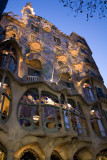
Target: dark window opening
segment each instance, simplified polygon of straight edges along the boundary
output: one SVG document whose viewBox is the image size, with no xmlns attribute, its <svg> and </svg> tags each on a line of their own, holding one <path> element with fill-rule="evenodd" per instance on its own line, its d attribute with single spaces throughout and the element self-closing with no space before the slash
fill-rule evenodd
<svg viewBox="0 0 107 160">
<path fill-rule="evenodd" d="M 88 81 L 86 81 L 83 85 L 83 91 L 85 96 L 89 99 L 93 101 L 95 100 L 92 90 L 92 89 Z"/>
<path fill-rule="evenodd" d="M 83 49 L 81 49 L 81 52 L 87 55 L 89 54 Z"/>
<path fill-rule="evenodd" d="M 101 137 L 106 137 L 106 135 L 104 127 L 102 121 L 102 119 L 99 108 L 97 106 L 93 106 L 95 107 L 92 107 L 90 114 L 90 118 L 91 124 L 93 129 L 96 134 L 97 135 Z"/>
<path fill-rule="evenodd" d="M 31 25 L 31 30 L 33 30 L 35 32 L 39 32 L 39 27 L 35 26 L 32 24 Z"/>
<path fill-rule="evenodd" d="M 61 43 L 60 39 L 54 36 L 54 42 L 58 43 L 56 44 L 58 45 L 62 44 Z"/>
<path fill-rule="evenodd" d="M 16 63 L 17 65 L 16 58 L 17 60 L 16 50 L 12 47 L 8 46 L 10 47 L 5 47 L 0 53 L 0 67 L 3 67 L 4 69 L 4 67 L 9 69 L 10 70 L 12 71 L 10 72 L 14 72 L 16 69 Z"/>
<path fill-rule="evenodd" d="M 28 75 L 31 76 L 40 76 L 41 75 L 40 71 L 37 71 L 31 68 L 28 68 Z"/>
</svg>

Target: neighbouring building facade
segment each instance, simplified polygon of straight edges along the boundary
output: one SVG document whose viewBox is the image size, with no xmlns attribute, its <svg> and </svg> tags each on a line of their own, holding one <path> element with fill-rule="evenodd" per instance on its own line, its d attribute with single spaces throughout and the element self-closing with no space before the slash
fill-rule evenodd
<svg viewBox="0 0 107 160">
<path fill-rule="evenodd" d="M 0 23 L 0 160 L 77 160 L 107 160 L 107 90 L 103 83 L 103 79 L 100 74 L 92 55 L 92 53 L 85 39 L 73 32 L 69 37 L 60 31 L 51 23 L 41 17 L 35 15 L 31 3 L 27 3 L 22 10 L 22 18 L 13 14 L 12 12 L 4 13 Z"/>
</svg>

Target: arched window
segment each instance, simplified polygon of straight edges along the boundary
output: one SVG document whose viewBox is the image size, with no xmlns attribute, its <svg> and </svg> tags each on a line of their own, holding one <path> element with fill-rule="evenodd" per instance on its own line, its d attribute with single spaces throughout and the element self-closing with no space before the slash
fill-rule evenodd
<svg viewBox="0 0 107 160">
<path fill-rule="evenodd" d="M 61 104 L 63 114 L 65 127 L 67 130 L 70 128 L 68 115 L 67 104 L 66 106 L 65 98 L 63 94 L 61 94 L 61 99 L 60 97 L 61 101 L 60 99 L 60 106 Z"/>
<path fill-rule="evenodd" d="M 42 115 L 42 120 L 44 124 L 44 128 L 49 130 L 52 131 L 50 130 L 55 130 L 55 131 L 61 128 L 61 120 L 60 111 L 59 104 L 57 96 L 54 95 L 48 92 L 46 92 L 42 91 L 41 95 L 41 99 L 42 109 L 43 110 Z"/>
<path fill-rule="evenodd" d="M 88 80 L 83 84 L 83 91 L 87 99 L 88 98 L 90 100 L 94 101 L 94 96 L 93 95 L 91 86 Z"/>
<path fill-rule="evenodd" d="M 80 106 L 79 101 L 76 106 L 75 102 L 71 99 L 68 99 L 68 106 L 70 113 L 70 119 L 73 127 L 76 132 L 80 135 L 84 135 L 84 136 L 88 135 L 88 129 L 85 116 Z"/>
<path fill-rule="evenodd" d="M 10 111 L 11 99 L 11 93 L 10 88 L 9 81 L 5 74 L 4 75 L 0 74 L 0 119 L 3 123 L 4 122 L 8 119 Z"/>
<path fill-rule="evenodd" d="M 7 152 L 3 145 L 0 143 L 0 160 L 6 160 L 6 156 Z"/>
<path fill-rule="evenodd" d="M 107 136 L 106 135 L 105 130 L 103 125 L 101 116 L 100 111 L 98 107 L 99 106 L 93 106 L 90 113 L 90 118 L 91 124 L 93 129 L 96 134 L 97 135 L 103 137 Z"/>
<path fill-rule="evenodd" d="M 58 152 L 54 150 L 51 155 L 51 160 L 63 160 L 59 153 Z"/>
<path fill-rule="evenodd" d="M 20 156 L 20 160 L 40 160 L 39 156 L 33 149 L 29 148 L 27 150 L 26 148 Z"/>
<path fill-rule="evenodd" d="M 15 48 L 11 46 L 7 46 L 3 48 L 0 52 L 0 67 L 4 68 L 8 68 L 11 72 L 14 72 L 16 69 L 16 61 L 17 57 Z"/>
<path fill-rule="evenodd" d="M 39 100 L 38 91 L 35 89 L 29 89 L 29 90 L 25 92 L 25 93 L 20 100 L 18 106 L 18 119 L 20 123 L 20 125 L 26 128 L 34 129 L 39 127 L 39 117 L 40 119 L 39 110 Z"/>
<path fill-rule="evenodd" d="M 92 160 L 93 159 L 93 155 L 88 148 L 83 148 L 79 150 L 78 150 L 73 157 L 73 160 Z"/>
<path fill-rule="evenodd" d="M 107 149 L 105 149 L 101 151 L 97 154 L 96 159 L 97 160 L 106 160 L 107 158 Z"/>
</svg>

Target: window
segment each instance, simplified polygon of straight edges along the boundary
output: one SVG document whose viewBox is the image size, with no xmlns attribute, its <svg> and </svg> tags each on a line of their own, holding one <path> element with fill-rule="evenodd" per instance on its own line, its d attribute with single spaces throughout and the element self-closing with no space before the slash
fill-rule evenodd
<svg viewBox="0 0 107 160">
<path fill-rule="evenodd" d="M 107 136 L 106 135 L 105 130 L 103 125 L 101 116 L 99 108 L 97 106 L 93 106 L 90 113 L 90 118 L 91 124 L 93 129 L 96 134 L 97 135 L 103 137 Z"/>
<path fill-rule="evenodd" d="M 54 43 L 55 41 L 57 45 L 60 45 L 61 43 L 60 39 L 54 36 Z"/>
<path fill-rule="evenodd" d="M 90 60 L 88 58 L 84 57 L 84 62 L 86 63 L 90 63 L 88 64 L 94 65 L 94 63 Z"/>
<path fill-rule="evenodd" d="M 86 54 L 84 55 L 88 55 L 87 51 L 86 51 L 83 49 L 81 49 L 81 53 Z"/>
<path fill-rule="evenodd" d="M 4 75 L 3 77 L 0 73 L 0 88 L 1 90 L 0 101 L 1 99 L 0 104 L 0 119 L 3 123 L 4 122 L 8 119 L 10 112 L 11 98 L 11 94 L 9 82 L 8 78 Z"/>
<path fill-rule="evenodd" d="M 39 32 L 39 27 L 35 26 L 36 25 L 31 24 L 31 30 L 33 30 L 35 32 Z"/>
<path fill-rule="evenodd" d="M 31 41 L 34 41 L 32 42 L 36 41 L 36 37 L 32 35 L 31 36 Z"/>
<path fill-rule="evenodd" d="M 54 150 L 51 155 L 51 160 L 63 160 L 59 153 L 58 152 Z"/>
<path fill-rule="evenodd" d="M 106 160 L 107 158 L 107 149 L 105 149 L 101 151 L 97 154 L 96 159 L 97 160 Z"/>
<path fill-rule="evenodd" d="M 107 95 L 105 93 L 104 95 L 103 89 L 95 86 L 96 92 L 97 93 L 97 97 L 107 98 Z"/>
<path fill-rule="evenodd" d="M 74 130 L 80 135 L 84 135 L 84 136 L 88 135 L 88 130 L 87 126 L 86 119 L 80 106 L 79 101 L 76 106 L 75 102 L 71 99 L 68 99 L 68 106 L 70 113 L 70 119 Z"/>
<path fill-rule="evenodd" d="M 65 128 L 68 130 L 70 127 L 68 113 L 67 106 L 65 102 L 65 98 L 63 94 L 61 94 L 61 99 L 60 104 L 62 108 L 62 111 L 64 119 Z"/>
<path fill-rule="evenodd" d="M 31 68 L 28 68 L 28 75 L 31 76 L 40 76 L 40 71 L 37 71 Z"/>
<path fill-rule="evenodd" d="M 49 131 L 54 130 L 56 131 L 61 128 L 61 118 L 59 105 L 58 98 L 54 95 L 44 91 L 42 91 L 41 96 L 42 112 L 42 120 L 44 125 L 44 129 L 48 130 Z"/>
<path fill-rule="evenodd" d="M 0 53 L 0 67 L 7 68 L 12 72 L 14 72 L 16 69 L 16 61 L 17 57 L 16 56 L 16 52 L 15 48 L 8 46 L 3 49 L 2 50 Z"/>
<path fill-rule="evenodd" d="M 88 81 L 86 81 L 83 85 L 83 91 L 87 99 L 88 98 L 90 100 L 94 101 L 95 100 L 93 95 L 91 87 Z"/>
<path fill-rule="evenodd" d="M 103 112 L 105 116 L 105 117 L 107 121 L 107 110 L 103 109 Z"/>
<path fill-rule="evenodd" d="M 34 129 L 39 127 L 39 116 L 40 118 L 39 111 L 39 102 L 38 91 L 35 89 L 31 89 L 25 92 L 25 93 L 20 100 L 18 106 L 18 118 L 20 125 L 24 127 L 25 128 L 33 129 L 34 127 Z"/>
<path fill-rule="evenodd" d="M 40 160 L 39 155 L 38 156 L 37 151 L 36 153 L 33 149 L 29 148 L 27 149 L 25 149 L 20 156 L 20 158 L 18 159 L 23 160 L 37 160 L 35 159 Z"/>
<path fill-rule="evenodd" d="M 7 159 L 6 156 L 7 152 L 4 146 L 0 143 L 0 160 L 6 160 Z"/>
</svg>

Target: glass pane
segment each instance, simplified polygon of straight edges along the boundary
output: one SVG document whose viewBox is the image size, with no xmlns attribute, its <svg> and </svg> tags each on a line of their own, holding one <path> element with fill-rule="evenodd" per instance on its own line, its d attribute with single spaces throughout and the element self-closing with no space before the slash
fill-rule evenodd
<svg viewBox="0 0 107 160">
<path fill-rule="evenodd" d="M 20 101 L 20 103 L 29 104 L 38 104 L 39 102 L 39 98 L 37 94 L 38 93 L 36 93 L 31 90 L 32 91 L 27 91 L 22 97 Z"/>
<path fill-rule="evenodd" d="M 20 125 L 24 127 L 28 127 L 31 126 L 31 121 L 29 120 L 23 119 L 18 120 L 20 121 Z"/>
<path fill-rule="evenodd" d="M 86 135 L 88 135 L 88 133 L 86 121 L 85 119 L 82 119 L 82 124 L 83 130 Z"/>
<path fill-rule="evenodd" d="M 7 115 L 7 117 L 9 113 L 10 101 L 5 95 L 4 97 L 4 101 L 3 105 L 2 114 Z"/>
<path fill-rule="evenodd" d="M 20 104 L 19 107 L 18 117 L 20 118 L 21 117 L 27 117 L 27 118 L 31 117 L 31 113 L 32 107 L 30 106 Z"/>
<path fill-rule="evenodd" d="M 10 57 L 12 57 L 15 61 L 16 59 L 16 51 L 13 47 L 12 50 L 10 52 Z"/>
<path fill-rule="evenodd" d="M 45 116 L 47 120 L 55 121 L 55 108 L 51 107 L 45 107 Z"/>
<path fill-rule="evenodd" d="M 74 116 L 76 117 L 77 125 L 77 130 L 79 134 L 82 134 L 81 126 L 81 122 L 79 117 L 78 116 Z"/>
<path fill-rule="evenodd" d="M 78 104 L 78 113 L 80 116 L 84 116 L 83 112 L 80 106 L 79 101 Z"/>
<path fill-rule="evenodd" d="M 98 121 L 95 119 L 91 119 L 91 124 L 93 129 L 98 136 L 101 136 L 99 126 Z"/>
<path fill-rule="evenodd" d="M 98 109 L 96 108 L 92 108 L 91 113 L 91 118 L 96 118 L 101 119 L 100 113 Z"/>
<path fill-rule="evenodd" d="M 10 62 L 8 67 L 13 73 L 15 70 L 15 68 L 16 64 L 13 58 L 10 57 Z"/>
<path fill-rule="evenodd" d="M 7 59 L 7 56 L 5 55 L 0 55 L 0 67 L 5 67 Z"/>
<path fill-rule="evenodd" d="M 47 128 L 52 129 L 56 128 L 56 123 L 54 122 L 47 122 L 46 124 Z"/>
<path fill-rule="evenodd" d="M 3 99 L 3 95 L 1 95 L 1 99 L 0 106 L 0 112 L 3 112 L 1 111 L 2 109 L 2 105 Z"/>
<path fill-rule="evenodd" d="M 38 107 L 34 106 L 36 107 L 33 107 L 33 120 L 35 125 L 38 126 L 39 126 L 39 117 L 40 119 Z"/>
<path fill-rule="evenodd" d="M 6 93 L 10 98 L 11 94 L 10 88 L 8 84 L 4 82 L 3 87 L 5 93 Z"/>
<path fill-rule="evenodd" d="M 64 117 L 65 126 L 68 130 L 69 126 L 69 121 L 68 114 L 67 110 L 65 110 L 63 111 Z"/>
<path fill-rule="evenodd" d="M 50 97 L 46 95 L 42 95 L 41 99 L 41 103 L 44 104 L 48 104 L 56 106 L 59 106 L 58 100 L 57 99 L 53 99 L 50 95 Z"/>
<path fill-rule="evenodd" d="M 60 111 L 57 107 L 56 109 L 56 113 L 58 122 L 61 122 L 61 118 Z"/>
</svg>

